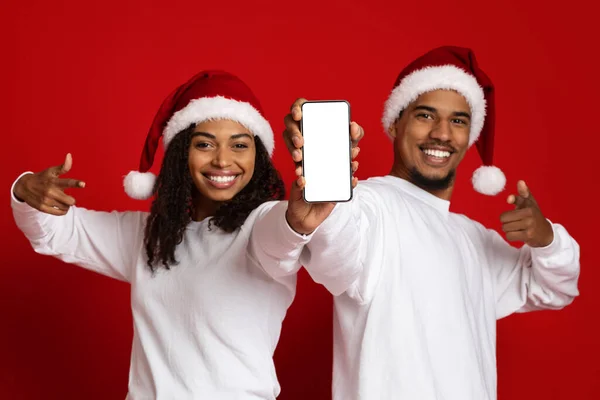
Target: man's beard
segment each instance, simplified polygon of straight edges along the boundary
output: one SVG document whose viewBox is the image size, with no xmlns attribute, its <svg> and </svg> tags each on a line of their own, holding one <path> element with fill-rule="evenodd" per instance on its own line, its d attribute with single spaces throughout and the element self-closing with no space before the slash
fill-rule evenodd
<svg viewBox="0 0 600 400">
<path fill-rule="evenodd" d="M 410 171 L 411 182 L 417 186 L 427 191 L 436 191 L 448 189 L 454 180 L 455 174 L 455 170 L 451 170 L 448 175 L 442 178 L 430 178 L 426 177 L 419 172 L 414 166 Z"/>
</svg>

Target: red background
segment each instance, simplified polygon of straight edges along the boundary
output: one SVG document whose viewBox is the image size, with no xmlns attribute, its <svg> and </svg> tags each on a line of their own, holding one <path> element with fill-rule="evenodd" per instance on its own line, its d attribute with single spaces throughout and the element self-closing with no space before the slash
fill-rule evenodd
<svg viewBox="0 0 600 400">
<path fill-rule="evenodd" d="M 391 149 L 379 123 L 383 103 L 399 70 L 408 62 L 434 46 L 452 44 L 471 47 L 497 87 L 497 131 L 496 162 L 506 173 L 511 191 L 519 178 L 526 180 L 548 218 L 564 224 L 582 246 L 581 297 L 561 312 L 543 312 L 509 317 L 498 324 L 499 400 L 544 399 L 600 399 L 599 299 L 594 290 L 600 274 L 592 251 L 598 219 L 591 190 L 597 185 L 598 105 L 597 65 L 592 61 L 598 24 L 588 4 L 576 0 L 550 6 L 548 2 L 511 0 L 496 3 L 480 1 L 355 1 L 254 2 L 241 0 L 208 2 L 101 1 L 3 1 L 0 7 L 0 42 L 2 50 L 0 112 L 5 143 L 0 171 L 0 188 L 5 191 L 1 217 L 3 259 L 0 271 L 0 399 L 123 399 L 126 393 L 132 329 L 127 285 L 34 253 L 14 224 L 9 205 L 9 186 L 19 173 L 61 163 L 66 152 L 73 152 L 74 166 L 71 176 L 86 180 L 88 187 L 75 193 L 80 206 L 104 210 L 144 209 L 148 205 L 128 199 L 121 188 L 122 176 L 137 165 L 145 134 L 165 94 L 203 68 L 222 68 L 237 74 L 255 90 L 277 132 L 274 160 L 289 185 L 294 172 L 280 137 L 283 117 L 297 96 L 315 99 L 344 98 L 351 102 L 354 119 L 364 126 L 367 135 L 361 145 L 359 178 L 388 173 L 391 163 Z M 284 400 L 328 399 L 331 374 L 331 297 L 301 272 L 297 297 L 289 312 L 275 357 Z M 508 191 L 496 198 L 481 197 L 471 189 L 468 179 L 480 160 L 473 149 L 461 167 L 452 208 L 497 229 Z"/>
</svg>

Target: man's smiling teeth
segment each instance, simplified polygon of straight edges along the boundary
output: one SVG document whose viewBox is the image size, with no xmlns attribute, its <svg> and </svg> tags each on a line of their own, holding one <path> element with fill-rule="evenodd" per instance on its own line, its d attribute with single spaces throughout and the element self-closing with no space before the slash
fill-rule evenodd
<svg viewBox="0 0 600 400">
<path fill-rule="evenodd" d="M 450 156 L 451 154 L 450 152 L 441 150 L 427 149 L 423 149 L 422 151 L 427 155 L 439 158 L 446 158 Z"/>
<path fill-rule="evenodd" d="M 236 175 L 233 175 L 229 176 L 208 176 L 208 178 L 212 181 L 218 182 L 221 183 L 227 183 L 232 181 L 238 176 Z"/>
</svg>

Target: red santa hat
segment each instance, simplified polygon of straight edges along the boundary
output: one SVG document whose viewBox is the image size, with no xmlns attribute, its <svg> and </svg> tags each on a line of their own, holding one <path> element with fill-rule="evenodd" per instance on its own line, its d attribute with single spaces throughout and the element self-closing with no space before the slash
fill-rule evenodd
<svg viewBox="0 0 600 400">
<path fill-rule="evenodd" d="M 472 50 L 465 48 L 450 46 L 444 46 L 432 50 L 411 63 L 399 74 L 392 91 L 385 104 L 382 121 L 386 131 L 391 136 L 391 128 L 402 110 L 424 93 L 441 89 L 457 91 L 465 98 L 471 109 L 471 122 L 469 142 L 469 147 L 475 143 L 483 163 L 473 174 L 472 181 L 475 190 L 480 193 L 488 195 L 496 195 L 504 189 L 506 183 L 506 179 L 502 171 L 493 165 L 494 128 L 495 122 L 494 86 L 489 77 L 479 68 Z"/>
<path fill-rule="evenodd" d="M 263 116 L 264 114 L 258 100 L 248 86 L 237 77 L 224 71 L 208 70 L 199 73 L 173 91 L 163 102 L 158 111 L 150 128 L 140 160 L 139 171 L 130 171 L 124 180 L 125 192 L 132 198 L 142 200 L 152 196 L 156 177 L 150 171 L 161 136 L 165 150 L 177 134 L 191 125 L 200 123 L 207 120 L 226 119 L 235 121 L 246 127 L 251 133 L 260 138 L 271 157 L 274 149 L 274 137 L 272 129 L 269 123 Z"/>
</svg>

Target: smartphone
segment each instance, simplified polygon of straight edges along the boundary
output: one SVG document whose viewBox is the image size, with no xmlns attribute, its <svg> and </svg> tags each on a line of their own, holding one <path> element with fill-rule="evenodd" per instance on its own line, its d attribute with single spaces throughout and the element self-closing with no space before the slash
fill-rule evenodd
<svg viewBox="0 0 600 400">
<path fill-rule="evenodd" d="M 300 127 L 304 141 L 302 162 L 303 174 L 306 182 L 303 192 L 304 200 L 309 203 L 328 202 L 346 202 L 352 199 L 352 176 L 351 157 L 352 145 L 350 135 L 350 106 L 348 102 L 343 100 L 329 100 L 327 101 L 309 101 L 302 105 L 302 118 L 300 122 Z"/>
</svg>

